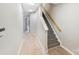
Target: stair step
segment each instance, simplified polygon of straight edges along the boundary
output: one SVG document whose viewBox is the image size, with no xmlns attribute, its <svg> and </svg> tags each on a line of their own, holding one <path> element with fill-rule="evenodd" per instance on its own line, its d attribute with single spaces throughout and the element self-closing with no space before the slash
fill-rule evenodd
<svg viewBox="0 0 79 59">
<path fill-rule="evenodd" d="M 49 48 L 56 47 L 56 46 L 60 46 L 60 43 L 58 41 L 57 43 L 51 44 L 47 47 Z"/>
<path fill-rule="evenodd" d="M 58 42 L 59 41 L 55 40 L 50 41 L 52 40 L 48 41 L 48 45 L 58 43 Z"/>
</svg>

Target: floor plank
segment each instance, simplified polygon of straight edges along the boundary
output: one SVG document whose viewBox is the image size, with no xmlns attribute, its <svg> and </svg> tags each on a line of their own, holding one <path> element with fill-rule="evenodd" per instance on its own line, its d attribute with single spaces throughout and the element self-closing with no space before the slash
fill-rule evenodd
<svg viewBox="0 0 79 59">
<path fill-rule="evenodd" d="M 51 55 L 72 55 L 64 49 L 62 47 L 58 46 L 59 47 L 55 47 L 48 49 L 48 54 Z"/>
</svg>

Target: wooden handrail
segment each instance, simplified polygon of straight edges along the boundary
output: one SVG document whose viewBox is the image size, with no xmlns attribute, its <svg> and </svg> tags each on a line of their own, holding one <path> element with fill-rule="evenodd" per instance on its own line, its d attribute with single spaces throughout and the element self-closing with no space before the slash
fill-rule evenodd
<svg viewBox="0 0 79 59">
<path fill-rule="evenodd" d="M 54 21 L 54 18 L 50 16 L 50 15 L 45 8 L 46 7 L 41 6 L 42 11 L 48 16 L 50 20 L 52 20 L 53 23 L 60 32 L 63 30 L 59 27 L 59 25 L 55 19 Z"/>
</svg>

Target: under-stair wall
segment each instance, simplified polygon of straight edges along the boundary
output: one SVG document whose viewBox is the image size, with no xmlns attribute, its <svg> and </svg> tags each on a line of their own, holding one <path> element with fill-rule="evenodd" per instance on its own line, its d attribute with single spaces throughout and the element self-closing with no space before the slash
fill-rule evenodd
<svg viewBox="0 0 79 59">
<path fill-rule="evenodd" d="M 40 8 L 39 8 L 36 13 L 33 13 L 30 17 L 30 32 L 36 33 L 38 40 L 41 46 L 41 50 L 42 49 L 44 54 L 46 54 L 48 50 L 48 28 L 42 16 L 42 12 Z"/>
</svg>

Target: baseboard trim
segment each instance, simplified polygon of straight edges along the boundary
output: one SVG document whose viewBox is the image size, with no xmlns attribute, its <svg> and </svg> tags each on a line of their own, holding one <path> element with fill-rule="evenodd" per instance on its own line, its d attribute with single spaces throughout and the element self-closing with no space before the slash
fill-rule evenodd
<svg viewBox="0 0 79 59">
<path fill-rule="evenodd" d="M 70 50 L 64 46 L 60 44 L 60 46 L 72 55 L 77 55 L 74 53 Z"/>
</svg>

